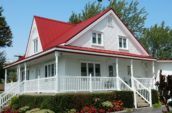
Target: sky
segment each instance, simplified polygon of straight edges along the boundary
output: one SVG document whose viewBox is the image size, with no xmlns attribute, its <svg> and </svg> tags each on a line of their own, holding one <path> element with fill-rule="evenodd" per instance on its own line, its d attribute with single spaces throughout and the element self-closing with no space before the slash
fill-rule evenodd
<svg viewBox="0 0 172 113">
<path fill-rule="evenodd" d="M 3 14 L 6 18 L 6 20 L 12 31 L 13 35 L 13 46 L 8 48 L 1 49 L 0 51 L 4 50 L 6 53 L 7 60 L 11 61 L 17 59 L 13 56 L 15 55 L 21 55 L 25 54 L 26 47 L 33 18 L 34 15 L 55 19 L 63 21 L 67 21 L 70 16 L 72 12 L 81 12 L 85 4 L 89 2 L 90 1 L 95 1 L 93 0 L 0 0 L 0 6 L 2 6 L 4 10 Z M 145 9 L 148 13 L 147 19 L 145 25 L 147 27 L 149 27 L 155 24 L 159 24 L 163 21 L 165 21 L 166 25 L 172 27 L 172 8 L 171 3 L 172 5 L 172 0 L 139 0 L 139 6 L 140 8 L 145 7 Z M 108 2 L 108 0 L 104 0 L 103 5 L 103 6 L 107 6 Z"/>
</svg>

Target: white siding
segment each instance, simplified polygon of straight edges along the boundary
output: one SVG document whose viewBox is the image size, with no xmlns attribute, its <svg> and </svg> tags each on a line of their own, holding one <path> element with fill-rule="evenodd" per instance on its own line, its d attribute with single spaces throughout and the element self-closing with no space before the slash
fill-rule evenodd
<svg viewBox="0 0 172 113">
<path fill-rule="evenodd" d="M 82 36 L 77 39 L 72 43 L 71 44 L 71 45 L 85 47 L 97 48 L 102 49 L 118 51 L 124 51 L 137 54 L 143 54 L 140 50 L 136 49 L 138 48 L 133 42 L 131 39 L 132 38 L 128 36 L 127 33 L 125 33 L 123 29 L 119 24 L 119 23 L 116 22 L 115 18 L 113 18 L 112 25 L 113 23 L 113 27 L 108 26 L 107 21 L 108 21 L 108 17 L 106 17 L 91 29 L 87 32 L 82 35 Z M 93 46 L 92 43 L 92 32 L 94 32 L 95 31 L 101 32 L 103 33 L 104 45 L 105 46 Z M 124 36 L 128 39 L 128 50 L 122 50 L 118 48 L 119 46 L 119 40 L 118 42 L 119 35 Z"/>
<path fill-rule="evenodd" d="M 160 70 L 162 70 L 162 74 L 168 76 L 168 75 L 172 75 L 172 62 L 157 62 L 155 66 L 156 68 L 155 67 L 155 72 L 157 77 L 156 81 L 160 80 L 159 79 L 159 74 Z"/>
<path fill-rule="evenodd" d="M 31 56 L 35 54 L 34 51 L 34 47 L 33 40 L 37 38 L 38 40 L 38 52 L 37 53 L 42 51 L 43 50 L 42 47 L 38 32 L 35 20 L 34 19 L 33 24 L 31 29 L 30 36 L 28 42 L 28 44 L 26 50 L 26 57 L 27 57 Z"/>
</svg>

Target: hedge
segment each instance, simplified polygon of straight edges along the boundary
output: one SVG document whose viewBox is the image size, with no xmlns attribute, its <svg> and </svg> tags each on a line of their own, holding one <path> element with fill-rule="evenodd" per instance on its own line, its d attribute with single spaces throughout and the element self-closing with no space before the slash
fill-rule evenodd
<svg viewBox="0 0 172 113">
<path fill-rule="evenodd" d="M 152 104 L 160 103 L 159 102 L 159 98 L 158 91 L 156 90 L 152 90 Z"/>
<path fill-rule="evenodd" d="M 13 102 L 12 107 L 19 108 L 24 106 L 28 106 L 32 108 L 39 108 L 50 109 L 58 113 L 62 112 L 67 109 L 71 109 L 74 108 L 79 110 L 85 106 L 88 105 L 93 105 L 95 99 L 98 98 L 103 101 L 105 101 L 110 100 L 108 101 L 116 100 L 120 100 L 124 103 L 124 107 L 128 108 L 132 108 L 134 106 L 133 103 L 133 92 L 131 91 L 113 91 L 113 92 L 89 93 L 74 93 L 66 94 L 48 95 L 22 95 L 17 98 L 19 99 L 14 101 L 16 102 Z"/>
</svg>

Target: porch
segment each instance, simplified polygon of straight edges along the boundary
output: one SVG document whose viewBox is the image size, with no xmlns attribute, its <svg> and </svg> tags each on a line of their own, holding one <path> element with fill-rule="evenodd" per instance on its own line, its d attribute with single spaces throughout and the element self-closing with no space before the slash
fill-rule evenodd
<svg viewBox="0 0 172 113">
<path fill-rule="evenodd" d="M 132 82 L 131 78 L 134 78 L 145 86 L 145 87 L 153 89 L 154 88 L 154 81 L 153 79 L 155 71 L 154 70 L 154 61 L 150 61 L 139 59 L 115 58 L 111 57 L 107 57 L 88 55 L 60 52 L 56 52 L 31 61 L 20 64 L 12 67 L 5 70 L 5 91 L 15 84 L 23 84 L 23 92 L 53 92 L 59 93 L 62 92 L 66 92 L 75 91 L 73 92 L 82 91 L 88 91 L 93 92 L 91 91 L 108 90 L 121 90 L 121 84 L 117 78 L 119 78 L 127 85 L 132 88 Z M 16 81 L 12 80 L 9 80 L 10 70 L 17 70 L 13 74 L 15 73 L 16 77 Z"/>
<path fill-rule="evenodd" d="M 126 58 L 116 57 L 111 57 L 97 56 L 81 54 L 61 52 L 55 52 L 36 59 L 32 60 L 10 67 L 5 70 L 5 91 L 3 97 L 4 99 L 11 91 L 14 95 L 18 94 L 29 93 L 58 93 L 81 92 L 89 92 L 102 91 L 125 90 L 129 90 L 134 92 L 134 99 L 135 97 L 134 104 L 137 109 L 136 95 L 138 95 L 146 101 L 151 107 L 151 89 L 155 88 L 153 79 L 154 75 L 154 61 L 149 60 L 137 59 Z M 9 80 L 10 72 L 12 70 L 17 70 L 13 74 L 15 73 L 16 77 L 16 81 Z"/>
</svg>

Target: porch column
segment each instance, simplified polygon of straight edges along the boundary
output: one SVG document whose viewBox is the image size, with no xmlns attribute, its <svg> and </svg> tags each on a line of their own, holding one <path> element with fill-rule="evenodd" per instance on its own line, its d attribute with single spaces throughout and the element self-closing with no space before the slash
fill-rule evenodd
<svg viewBox="0 0 172 113">
<path fill-rule="evenodd" d="M 4 87 L 5 92 L 6 90 L 7 78 L 7 69 L 5 69 L 5 76 Z"/>
<path fill-rule="evenodd" d="M 116 84 L 117 90 L 120 90 L 119 83 L 119 70 L 118 65 L 119 61 L 118 63 L 118 58 L 116 58 L 116 79 L 117 77 Z"/>
<path fill-rule="evenodd" d="M 26 76 L 27 72 L 27 65 L 28 64 L 24 63 L 24 92 L 26 92 L 26 78 L 27 74 Z"/>
<path fill-rule="evenodd" d="M 136 95 L 136 91 L 134 87 L 134 83 L 133 78 L 134 78 L 133 69 L 133 59 L 130 60 L 131 74 L 131 86 L 133 90 L 134 96 L 134 105 L 136 109 L 137 107 L 137 102 Z"/>
<path fill-rule="evenodd" d="M 133 74 L 133 59 L 130 60 L 131 73 L 131 87 L 134 88 L 133 77 L 134 77 Z"/>
<path fill-rule="evenodd" d="M 18 93 L 20 93 L 20 73 L 21 75 L 20 70 L 20 66 L 19 64 L 17 68 L 17 72 L 18 78 L 17 76 L 18 80 Z"/>
<path fill-rule="evenodd" d="M 156 62 L 152 61 L 152 73 L 153 75 L 152 80 L 153 78 L 152 83 L 153 87 L 152 88 L 156 89 L 155 84 L 156 80 L 155 69 L 155 63 Z"/>
<path fill-rule="evenodd" d="M 58 66 L 59 58 L 58 60 L 59 54 L 59 52 L 57 51 L 55 51 L 55 68 L 56 72 L 55 79 L 56 77 L 55 86 L 55 91 L 58 92 L 59 92 L 59 77 L 58 70 Z"/>
</svg>

